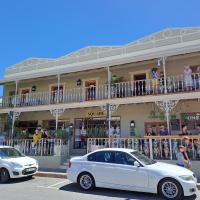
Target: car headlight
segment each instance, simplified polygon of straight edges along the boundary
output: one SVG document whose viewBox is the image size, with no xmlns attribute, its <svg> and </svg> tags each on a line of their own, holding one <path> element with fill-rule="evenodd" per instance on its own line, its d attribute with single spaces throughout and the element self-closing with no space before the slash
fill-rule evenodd
<svg viewBox="0 0 200 200">
<path fill-rule="evenodd" d="M 179 176 L 180 178 L 186 181 L 190 181 L 194 180 L 193 176 L 192 176 L 182 175 L 184 176 Z"/>
<path fill-rule="evenodd" d="M 13 162 L 11 162 L 12 166 L 15 168 L 22 168 L 23 166 L 23 165 Z"/>
</svg>

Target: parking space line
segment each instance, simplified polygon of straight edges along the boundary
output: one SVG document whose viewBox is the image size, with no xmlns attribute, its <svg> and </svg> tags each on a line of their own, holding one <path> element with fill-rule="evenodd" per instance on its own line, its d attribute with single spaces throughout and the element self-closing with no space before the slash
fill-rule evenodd
<svg viewBox="0 0 200 200">
<path fill-rule="evenodd" d="M 67 183 L 67 180 L 63 181 L 47 186 L 47 188 L 55 188 L 55 186 L 65 183 Z"/>
</svg>

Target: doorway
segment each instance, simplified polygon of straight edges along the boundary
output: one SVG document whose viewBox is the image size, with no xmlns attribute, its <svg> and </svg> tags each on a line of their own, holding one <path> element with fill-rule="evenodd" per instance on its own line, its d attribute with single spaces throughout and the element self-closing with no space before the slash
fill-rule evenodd
<svg viewBox="0 0 200 200">
<path fill-rule="evenodd" d="M 20 92 L 21 96 L 21 104 L 24 104 L 22 105 L 27 104 L 28 104 L 29 100 L 29 98 L 30 88 L 25 88 L 20 90 L 22 91 Z"/>
<path fill-rule="evenodd" d="M 58 86 L 56 85 L 52 86 L 51 87 L 51 103 L 57 103 L 57 101 L 60 102 L 62 102 L 63 98 L 63 87 L 64 89 L 63 85 L 60 85 L 59 88 L 59 95 L 58 92 Z"/>
<path fill-rule="evenodd" d="M 97 99 L 96 98 L 96 91 L 97 81 L 95 80 L 86 80 L 85 83 L 85 97 L 86 101 L 93 100 Z"/>
<path fill-rule="evenodd" d="M 144 95 L 146 91 L 146 73 L 142 73 L 140 74 L 135 74 L 133 78 L 135 85 L 135 94 L 138 95 Z"/>
</svg>

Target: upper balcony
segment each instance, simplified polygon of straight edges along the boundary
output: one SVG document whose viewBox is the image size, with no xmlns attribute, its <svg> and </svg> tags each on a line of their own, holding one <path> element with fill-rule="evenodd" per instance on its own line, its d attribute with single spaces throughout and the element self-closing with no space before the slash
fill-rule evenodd
<svg viewBox="0 0 200 200">
<path fill-rule="evenodd" d="M 184 78 L 184 75 L 171 76 L 166 78 L 166 91 L 165 88 L 165 82 L 164 78 L 154 79 L 149 79 L 137 81 L 132 81 L 116 83 L 110 85 L 106 84 L 97 86 L 84 87 L 50 92 L 29 93 L 22 95 L 17 95 L 2 97 L 2 101 L 0 107 L 2 109 L 11 109 L 13 108 L 42 106 L 57 105 L 57 104 L 61 105 L 73 103 L 88 102 L 86 103 L 96 102 L 101 100 L 116 99 L 116 100 L 121 99 L 123 100 L 128 98 L 141 97 L 145 97 L 149 98 L 150 96 L 154 97 L 161 96 L 169 94 L 177 94 L 190 92 L 200 92 L 200 73 L 193 73 L 191 79 Z"/>
</svg>

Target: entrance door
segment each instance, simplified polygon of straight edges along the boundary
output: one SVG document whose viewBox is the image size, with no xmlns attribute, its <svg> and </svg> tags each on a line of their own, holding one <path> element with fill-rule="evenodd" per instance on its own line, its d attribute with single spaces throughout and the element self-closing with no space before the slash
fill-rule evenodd
<svg viewBox="0 0 200 200">
<path fill-rule="evenodd" d="M 97 84 L 96 80 L 89 80 L 85 81 L 85 93 L 86 101 L 91 100 L 95 100 L 96 98 L 96 88 Z"/>
<path fill-rule="evenodd" d="M 59 90 L 59 96 L 58 93 L 58 86 L 57 85 L 55 86 L 51 86 L 51 103 L 57 103 L 57 101 L 58 99 L 58 102 L 62 102 L 63 98 L 63 85 L 60 85 Z"/>
<path fill-rule="evenodd" d="M 28 88 L 24 89 L 22 89 L 21 92 L 21 104 L 28 104 L 29 100 L 29 97 L 30 89 Z"/>
<path fill-rule="evenodd" d="M 135 91 L 136 95 L 144 95 L 146 91 L 145 87 L 146 88 L 145 82 L 146 78 L 146 73 L 141 73 L 143 74 L 138 74 L 134 75 L 135 87 Z"/>
</svg>

